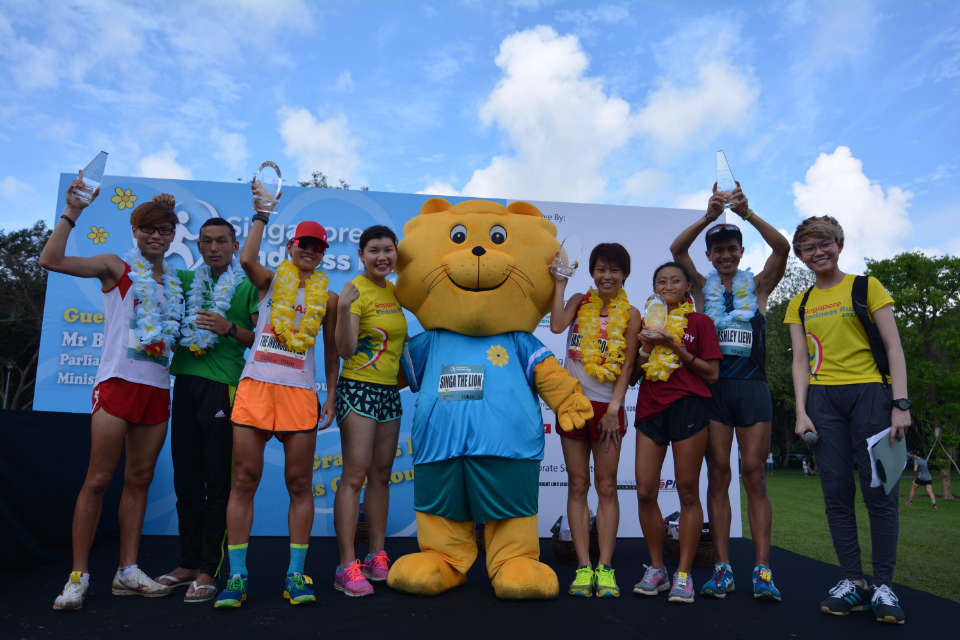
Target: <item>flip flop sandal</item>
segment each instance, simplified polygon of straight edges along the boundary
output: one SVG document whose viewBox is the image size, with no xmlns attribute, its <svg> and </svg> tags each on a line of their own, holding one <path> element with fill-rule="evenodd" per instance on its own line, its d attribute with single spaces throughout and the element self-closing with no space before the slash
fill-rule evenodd
<svg viewBox="0 0 960 640">
<path fill-rule="evenodd" d="M 194 603 L 207 602 L 213 600 L 216 595 L 217 588 L 216 585 L 198 585 L 195 580 L 190 583 L 194 591 L 194 595 L 184 595 L 184 603 Z"/>
<path fill-rule="evenodd" d="M 181 579 L 168 574 L 164 574 L 154 579 L 154 581 L 159 583 L 172 589 L 184 586 L 190 585 L 193 580 L 191 579 Z"/>
</svg>

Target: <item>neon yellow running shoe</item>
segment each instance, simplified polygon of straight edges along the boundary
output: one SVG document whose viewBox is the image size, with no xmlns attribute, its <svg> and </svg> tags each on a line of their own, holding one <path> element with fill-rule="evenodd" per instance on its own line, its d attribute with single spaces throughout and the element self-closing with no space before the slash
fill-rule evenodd
<svg viewBox="0 0 960 640">
<path fill-rule="evenodd" d="M 584 566 L 577 569 L 574 580 L 569 587 L 568 592 L 571 596 L 592 598 L 596 582 L 596 575 L 592 568 L 588 566 Z"/>
<path fill-rule="evenodd" d="M 596 596 L 600 598 L 618 598 L 620 595 L 620 591 L 616 581 L 614 568 L 599 563 L 595 572 L 596 580 L 595 588 Z"/>
</svg>

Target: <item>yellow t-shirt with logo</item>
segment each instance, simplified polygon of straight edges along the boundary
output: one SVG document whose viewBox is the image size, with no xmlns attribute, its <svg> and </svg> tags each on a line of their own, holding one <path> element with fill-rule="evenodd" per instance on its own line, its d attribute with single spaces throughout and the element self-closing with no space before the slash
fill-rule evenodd
<svg viewBox="0 0 960 640">
<path fill-rule="evenodd" d="M 812 288 L 806 304 L 804 320 L 810 364 L 810 385 L 838 385 L 883 382 L 870 347 L 866 332 L 854 311 L 852 301 L 852 288 L 855 276 L 847 273 L 839 284 L 829 289 Z M 879 281 L 872 276 L 868 278 L 867 297 L 867 306 L 871 315 L 880 308 L 893 304 L 894 300 Z M 803 297 L 803 293 L 793 297 L 788 305 L 784 320 L 784 324 L 801 324 L 799 316 L 799 305 Z"/>
<path fill-rule="evenodd" d="M 343 363 L 341 376 L 353 380 L 391 385 L 397 384 L 400 357 L 407 332 L 406 320 L 395 294 L 395 285 L 387 280 L 385 287 L 379 287 L 362 274 L 350 281 L 357 287 L 360 296 L 351 305 L 350 312 L 360 317 L 357 345 L 354 355 Z"/>
</svg>

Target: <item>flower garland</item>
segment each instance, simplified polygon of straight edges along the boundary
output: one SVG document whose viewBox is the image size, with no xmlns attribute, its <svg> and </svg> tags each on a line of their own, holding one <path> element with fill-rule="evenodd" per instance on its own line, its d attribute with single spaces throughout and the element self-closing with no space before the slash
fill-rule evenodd
<svg viewBox="0 0 960 640">
<path fill-rule="evenodd" d="M 211 292 L 212 274 L 210 267 L 205 262 L 196 270 L 194 278 L 186 298 L 186 313 L 181 330 L 180 345 L 187 347 L 194 356 L 201 357 L 218 342 L 219 335 L 209 330 L 196 328 L 197 312 L 211 307 L 225 318 L 230 306 L 235 289 L 244 276 L 235 254 L 226 270 L 219 277 Z M 206 304 L 209 291 L 210 305 Z"/>
<path fill-rule="evenodd" d="M 176 273 L 167 263 L 163 262 L 162 285 L 153 278 L 153 265 L 144 258 L 139 249 L 135 248 L 126 253 L 125 260 L 130 266 L 129 277 L 133 284 L 133 290 L 137 303 L 135 307 L 136 325 L 134 330 L 139 342 L 138 348 L 153 358 L 159 359 L 174 350 L 184 308 L 182 287 Z"/>
<path fill-rule="evenodd" d="M 680 367 L 679 357 L 672 349 L 658 344 L 652 349 L 648 361 L 641 365 L 645 372 L 645 378 L 649 380 L 667 381 L 675 369 Z M 688 302 L 684 302 L 668 313 L 666 325 L 663 331 L 672 336 L 676 341 L 681 342 L 688 323 L 686 315 L 693 311 L 693 306 Z"/>
<path fill-rule="evenodd" d="M 599 335 L 600 331 L 599 315 L 605 303 L 595 288 L 590 288 L 577 311 L 577 321 L 581 335 L 580 347 L 584 369 L 592 376 L 602 382 L 615 381 L 619 375 L 624 358 L 626 344 L 625 335 L 630 316 L 629 311 L 630 305 L 626 292 L 621 288 L 608 306 L 607 351 L 605 358 L 601 352 Z"/>
<path fill-rule="evenodd" d="M 314 345 L 326 311 L 328 278 L 323 272 L 317 271 L 313 272 L 305 283 L 305 299 L 306 311 L 298 329 L 294 327 L 296 294 L 300 284 L 300 270 L 287 259 L 279 265 L 273 284 L 273 304 L 270 315 L 270 321 L 278 339 L 291 350 L 302 352 Z"/>
<path fill-rule="evenodd" d="M 732 291 L 734 299 L 734 310 L 727 312 L 725 306 L 724 297 L 725 287 L 716 271 L 712 272 L 707 278 L 703 291 L 705 303 L 704 311 L 713 321 L 715 326 L 718 330 L 728 326 L 737 321 L 749 322 L 757 312 L 758 306 L 754 276 L 749 269 L 739 270 L 732 280 Z"/>
</svg>

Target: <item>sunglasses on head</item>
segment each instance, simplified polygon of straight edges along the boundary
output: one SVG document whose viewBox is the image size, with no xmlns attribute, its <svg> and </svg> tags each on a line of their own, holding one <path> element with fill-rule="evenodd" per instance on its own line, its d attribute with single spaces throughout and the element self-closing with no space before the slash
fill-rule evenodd
<svg viewBox="0 0 960 640">
<path fill-rule="evenodd" d="M 709 230 L 706 236 L 710 237 L 720 233 L 727 232 L 736 232 L 740 230 L 737 226 L 730 224 L 721 224 L 715 226 Z"/>
</svg>

